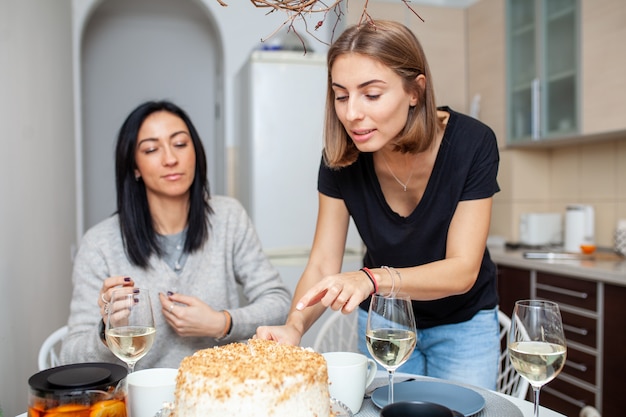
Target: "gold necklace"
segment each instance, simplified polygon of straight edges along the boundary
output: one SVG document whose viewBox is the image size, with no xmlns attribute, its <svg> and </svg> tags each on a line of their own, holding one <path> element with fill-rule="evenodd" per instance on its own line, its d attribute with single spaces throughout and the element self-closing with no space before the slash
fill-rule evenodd
<svg viewBox="0 0 626 417">
<path fill-rule="evenodd" d="M 408 185 L 413 175 L 415 166 L 415 161 L 413 161 L 413 162 L 409 176 L 406 181 L 406 183 L 404 183 L 397 178 L 397 177 L 392 170 L 385 157 L 383 153 L 381 152 L 380 154 L 388 170 L 398 184 L 400 184 L 403 188 L 404 192 L 408 191 L 407 190 Z"/>
</svg>

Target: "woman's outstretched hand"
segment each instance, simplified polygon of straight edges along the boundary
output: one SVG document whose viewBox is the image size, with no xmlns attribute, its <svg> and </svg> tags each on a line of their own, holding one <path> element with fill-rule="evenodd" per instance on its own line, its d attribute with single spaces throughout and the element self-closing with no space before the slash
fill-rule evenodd
<svg viewBox="0 0 626 417">
<path fill-rule="evenodd" d="M 373 284 L 363 271 L 353 271 L 344 273 L 327 276 L 309 289 L 298 301 L 295 311 L 291 312 L 286 324 L 281 326 L 259 326 L 254 338 L 273 340 L 284 344 L 299 345 L 304 331 L 306 309 L 319 304 L 347 314 L 355 310 L 362 301 L 366 299 L 373 292 Z M 298 328 L 298 323 L 302 323 L 301 329 Z"/>
<path fill-rule="evenodd" d="M 363 271 L 353 271 L 349 272 L 332 275 L 326 277 L 309 289 L 297 302 L 296 309 L 301 311 L 308 307 L 315 305 L 319 303 L 336 311 L 341 311 L 347 314 L 355 310 L 362 301 L 366 299 L 373 291 L 373 287 L 372 283 Z"/>
</svg>

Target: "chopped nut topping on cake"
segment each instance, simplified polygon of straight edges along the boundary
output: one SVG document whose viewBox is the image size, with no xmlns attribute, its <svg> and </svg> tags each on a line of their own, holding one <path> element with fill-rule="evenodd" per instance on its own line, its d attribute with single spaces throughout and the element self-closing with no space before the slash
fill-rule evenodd
<svg viewBox="0 0 626 417">
<path fill-rule="evenodd" d="M 312 350 L 265 340 L 252 339 L 245 343 L 234 343 L 219 347 L 205 349 L 183 359 L 178 372 L 173 417 L 198 417 L 222 413 L 222 415 L 246 415 L 282 417 L 328 417 L 330 413 L 330 399 L 328 389 L 328 374 L 325 360 L 322 355 Z"/>
</svg>

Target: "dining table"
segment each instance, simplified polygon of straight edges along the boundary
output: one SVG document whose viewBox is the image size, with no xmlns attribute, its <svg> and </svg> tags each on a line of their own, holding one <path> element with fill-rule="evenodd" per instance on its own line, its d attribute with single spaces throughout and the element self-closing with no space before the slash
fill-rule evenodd
<svg viewBox="0 0 626 417">
<path fill-rule="evenodd" d="M 430 381 L 459 386 L 471 390 L 475 392 L 484 398 L 484 407 L 476 413 L 465 417 L 533 417 L 534 407 L 533 403 L 529 401 L 508 395 L 474 386 L 457 382 L 443 380 L 435 378 L 403 373 L 396 373 L 394 380 L 394 387 L 398 387 L 401 383 L 407 383 L 410 381 Z M 372 401 L 371 396 L 377 389 L 388 385 L 388 377 L 386 371 L 378 370 L 375 378 L 366 391 L 366 396 L 360 410 L 352 417 L 379 417 L 380 413 L 380 408 Z M 540 407 L 540 417 L 566 417 L 564 415 L 545 407 Z M 27 413 L 23 413 L 15 417 L 27 417 Z"/>
<path fill-rule="evenodd" d="M 532 402 L 505 394 L 466 384 L 450 381 L 404 373 L 396 373 L 394 381 L 395 392 L 401 383 L 410 383 L 404 381 L 423 381 L 436 382 L 463 387 L 475 392 L 484 398 L 484 407 L 479 411 L 466 417 L 534 417 L 534 406 Z M 383 387 L 388 385 L 388 377 L 386 371 L 378 370 L 375 378 L 366 391 L 366 396 L 360 410 L 353 417 L 379 417 L 380 413 L 380 409 L 372 400 L 371 395 L 378 388 Z M 567 417 L 546 407 L 540 407 L 539 413 L 540 417 Z"/>
</svg>

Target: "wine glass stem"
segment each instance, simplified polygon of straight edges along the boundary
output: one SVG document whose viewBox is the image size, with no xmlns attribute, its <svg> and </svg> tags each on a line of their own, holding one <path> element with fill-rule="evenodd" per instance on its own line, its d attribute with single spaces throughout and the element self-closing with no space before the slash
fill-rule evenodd
<svg viewBox="0 0 626 417">
<path fill-rule="evenodd" d="M 388 370 L 389 385 L 388 394 L 388 404 L 392 404 L 394 400 L 394 387 L 393 383 L 394 375 L 394 371 L 392 370 Z"/>
<path fill-rule="evenodd" d="M 539 417 L 539 403 L 540 387 L 533 387 L 534 401 L 534 417 Z"/>
<path fill-rule="evenodd" d="M 132 363 L 127 363 L 129 369 L 129 373 L 130 373 L 134 372 L 135 362 L 130 362 Z"/>
</svg>

